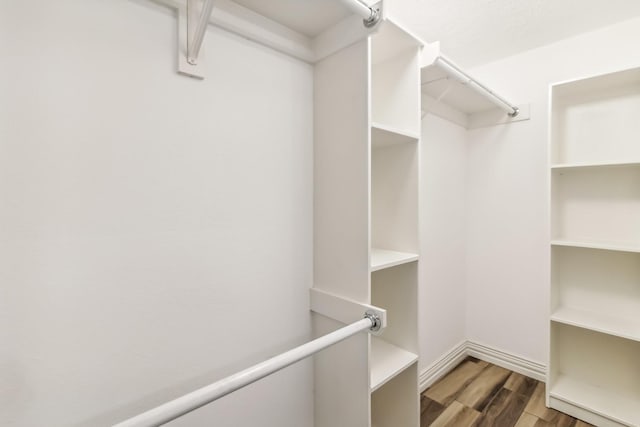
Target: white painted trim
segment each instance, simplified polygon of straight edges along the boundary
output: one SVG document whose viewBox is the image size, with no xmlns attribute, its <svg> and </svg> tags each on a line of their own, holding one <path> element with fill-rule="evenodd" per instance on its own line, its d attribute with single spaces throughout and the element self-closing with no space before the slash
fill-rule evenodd
<svg viewBox="0 0 640 427">
<path fill-rule="evenodd" d="M 438 359 L 428 367 L 421 372 L 419 378 L 419 386 L 420 392 L 422 392 L 453 369 L 468 356 L 474 357 L 546 383 L 546 365 L 524 358 L 524 357 L 472 341 L 466 340 L 457 345 Z"/>
<path fill-rule="evenodd" d="M 453 369 L 467 357 L 467 341 L 462 341 L 442 356 L 419 374 L 419 386 L 420 392 L 422 392 Z"/>
<path fill-rule="evenodd" d="M 467 341 L 467 355 L 492 363 L 496 365 L 538 380 L 546 383 L 546 365 L 525 358 L 499 349 L 471 341 Z"/>
</svg>

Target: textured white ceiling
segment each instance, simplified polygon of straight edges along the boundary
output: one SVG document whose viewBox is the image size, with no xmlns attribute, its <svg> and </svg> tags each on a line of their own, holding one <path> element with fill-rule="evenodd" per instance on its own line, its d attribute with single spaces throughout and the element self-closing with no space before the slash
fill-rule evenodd
<svg viewBox="0 0 640 427">
<path fill-rule="evenodd" d="M 430 42 L 440 40 L 443 52 L 457 62 L 464 66 L 471 66 L 489 62 L 562 39 L 629 19 L 640 15 L 640 0 L 386 0 L 393 14 L 409 29 L 425 41 Z"/>
</svg>

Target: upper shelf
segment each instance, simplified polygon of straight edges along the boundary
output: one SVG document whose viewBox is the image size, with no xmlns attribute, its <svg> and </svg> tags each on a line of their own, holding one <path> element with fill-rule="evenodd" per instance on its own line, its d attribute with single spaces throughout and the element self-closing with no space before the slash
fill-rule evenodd
<svg viewBox="0 0 640 427">
<path fill-rule="evenodd" d="M 314 63 L 378 31 L 380 24 L 365 28 L 362 17 L 353 13 L 354 9 L 361 9 L 361 6 L 349 7 L 346 0 L 268 0 L 215 0 L 209 23 L 245 38 L 307 62 Z M 381 9 L 381 21 L 389 20 L 384 8 L 382 0 L 378 2 L 363 0 L 367 5 Z M 174 7 L 179 11 L 185 8 L 183 0 L 155 0 L 161 3 Z"/>
<path fill-rule="evenodd" d="M 339 1 L 314 0 L 307 0 L 303 1 L 295 0 L 235 0 L 236 3 L 309 38 L 313 38 L 319 35 L 329 28 L 350 16 L 351 12 Z"/>
</svg>

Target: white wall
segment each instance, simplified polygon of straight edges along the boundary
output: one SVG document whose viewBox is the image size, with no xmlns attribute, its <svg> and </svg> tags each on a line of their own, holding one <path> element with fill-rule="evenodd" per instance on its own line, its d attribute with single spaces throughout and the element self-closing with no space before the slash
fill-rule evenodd
<svg viewBox="0 0 640 427">
<path fill-rule="evenodd" d="M 538 362 L 547 363 L 549 294 L 548 222 L 548 165 L 547 161 L 548 87 L 550 83 L 640 66 L 640 18 L 629 21 L 533 50 L 471 70 L 473 75 L 516 103 L 531 103 L 531 120 L 504 126 L 491 127 L 470 132 L 468 145 L 467 200 L 467 298 L 466 327 L 468 338 Z"/>
<path fill-rule="evenodd" d="M 0 308 L 0 426 L 106 426 L 308 340 L 310 333 L 308 292 L 312 279 L 312 67 L 210 27 L 205 43 L 208 70 L 205 82 L 175 74 L 176 24 L 174 12 L 144 0 L 37 0 L 0 2 Z M 313 417 L 311 364 L 305 361 L 188 416 L 174 425 L 310 427 Z"/>
<path fill-rule="evenodd" d="M 467 131 L 461 127 L 428 113 L 422 121 L 420 199 L 420 236 L 419 289 L 420 367 L 422 371 L 466 338 L 465 325 L 466 290 L 465 286 L 466 272 L 466 174 Z"/>
</svg>

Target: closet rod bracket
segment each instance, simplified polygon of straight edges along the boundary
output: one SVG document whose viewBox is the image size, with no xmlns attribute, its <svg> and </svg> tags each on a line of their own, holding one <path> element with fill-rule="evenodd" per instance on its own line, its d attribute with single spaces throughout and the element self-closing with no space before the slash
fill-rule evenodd
<svg viewBox="0 0 640 427">
<path fill-rule="evenodd" d="M 187 0 L 184 6 L 179 7 L 178 14 L 178 72 L 192 77 L 204 79 L 204 56 L 201 49 L 209 22 L 213 9 L 214 0 Z"/>
<path fill-rule="evenodd" d="M 381 18 L 381 14 L 380 9 L 379 7 L 372 7 L 370 8 L 371 12 L 371 15 L 367 18 L 363 19 L 363 25 L 367 28 L 371 28 L 377 25 L 379 22 Z"/>
</svg>

